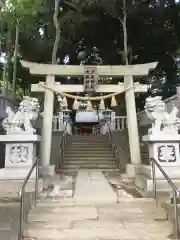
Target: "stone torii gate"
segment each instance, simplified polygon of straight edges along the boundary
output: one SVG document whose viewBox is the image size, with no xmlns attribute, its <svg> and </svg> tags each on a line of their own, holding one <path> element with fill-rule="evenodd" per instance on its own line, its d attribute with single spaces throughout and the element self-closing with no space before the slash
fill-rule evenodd
<svg viewBox="0 0 180 240">
<path fill-rule="evenodd" d="M 111 77 L 115 77 L 124 76 L 124 83 L 106 85 L 104 84 L 97 86 L 95 92 L 104 93 L 122 92 L 125 91 L 125 95 L 127 116 L 127 122 L 129 138 L 130 153 L 131 159 L 131 164 L 137 165 L 142 163 L 141 162 L 138 128 L 135 100 L 135 92 L 147 92 L 147 85 L 143 85 L 138 83 L 133 83 L 133 76 L 144 76 L 148 75 L 150 69 L 154 69 L 158 63 L 154 62 L 154 63 L 143 64 L 124 66 L 126 65 L 106 66 L 96 66 L 97 72 L 99 76 Z M 59 82 L 55 82 L 55 76 L 84 76 L 84 68 L 88 66 L 74 65 L 61 65 L 41 64 L 24 61 L 20 61 L 23 67 L 29 69 L 30 74 L 35 75 L 46 76 L 46 86 L 52 87 L 52 88 L 62 92 L 84 92 L 84 85 L 76 85 L 60 84 Z M 44 107 L 44 113 L 42 129 L 41 156 L 41 166 L 44 168 L 49 167 L 50 163 L 52 128 L 53 109 L 54 103 L 54 93 L 50 90 L 44 88 L 38 84 L 31 84 L 31 91 L 36 92 L 45 92 Z"/>
</svg>

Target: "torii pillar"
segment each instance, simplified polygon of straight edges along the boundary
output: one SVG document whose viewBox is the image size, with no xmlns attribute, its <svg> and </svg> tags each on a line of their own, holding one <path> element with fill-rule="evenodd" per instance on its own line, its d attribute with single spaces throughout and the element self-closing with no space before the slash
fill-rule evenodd
<svg viewBox="0 0 180 240">
<path fill-rule="evenodd" d="M 131 76 L 124 76 L 124 85 L 130 89 L 125 92 L 126 109 L 127 117 L 128 134 L 129 138 L 129 145 L 131 161 L 131 164 L 136 165 L 142 164 L 141 163 L 140 146 L 139 142 L 139 138 L 138 125 L 136 109 L 135 96 L 133 85 L 133 77 Z"/>
<path fill-rule="evenodd" d="M 97 86 L 96 92 L 103 93 L 118 92 L 125 91 L 126 108 L 127 112 L 127 118 L 129 141 L 131 160 L 131 165 L 137 165 L 141 164 L 140 150 L 138 129 L 136 109 L 135 98 L 135 92 L 147 92 L 147 85 L 134 84 L 133 80 L 133 76 L 144 76 L 148 75 L 150 69 L 154 69 L 158 63 L 156 62 L 153 63 L 124 66 L 119 65 L 113 66 L 97 66 L 97 72 L 99 76 L 108 76 L 115 77 L 124 76 L 124 84 L 114 85 L 101 85 Z M 46 83 L 48 86 L 63 92 L 84 92 L 84 85 L 61 85 L 55 84 L 55 76 L 84 76 L 84 66 L 66 65 L 61 65 L 41 64 L 21 61 L 22 66 L 29 69 L 30 73 L 36 75 L 41 75 L 46 76 Z M 46 167 L 50 165 L 51 144 L 52 132 L 52 120 L 53 116 L 54 94 L 53 92 L 40 86 L 37 84 L 32 84 L 32 91 L 39 92 L 45 92 L 44 108 L 43 125 L 42 132 L 41 155 L 41 166 Z"/>
<path fill-rule="evenodd" d="M 53 117 L 54 99 L 54 94 L 52 91 L 46 90 L 45 89 L 44 104 L 44 110 L 42 126 L 42 130 L 41 135 L 42 133 L 42 138 L 40 152 L 40 159 L 41 167 L 44 168 L 48 167 L 50 164 L 51 151 L 52 133 L 52 121 Z M 53 75 L 47 75 L 46 78 L 46 84 L 50 85 L 54 85 L 55 81 L 55 76 Z"/>
</svg>

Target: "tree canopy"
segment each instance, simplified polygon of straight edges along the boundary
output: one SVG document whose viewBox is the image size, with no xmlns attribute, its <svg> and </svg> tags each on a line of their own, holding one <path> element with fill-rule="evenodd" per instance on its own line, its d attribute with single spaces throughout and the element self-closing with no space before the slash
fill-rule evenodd
<svg viewBox="0 0 180 240">
<path fill-rule="evenodd" d="M 152 0 L 68 0 L 10 0 L 6 1 L 0 0 L 0 7 L 1 11 L 0 20 L 0 52 L 5 54 L 7 63 L 4 71 L 4 64 L 1 64 L 1 78 L 3 78 L 3 71 L 6 72 L 6 85 L 12 86 L 14 57 L 17 57 L 17 87 L 26 91 L 31 83 L 38 81 L 37 77 L 30 76 L 26 70 L 22 69 L 19 63 L 20 58 L 33 62 L 46 63 L 52 63 L 52 56 L 55 40 L 57 36 L 54 21 L 56 2 L 58 7 L 56 16 L 59 26 L 59 39 L 57 42 L 56 60 L 58 64 L 79 64 L 83 60 L 85 64 L 95 63 L 96 64 L 125 64 L 124 32 L 123 25 L 124 17 L 126 14 L 127 48 L 128 64 L 134 64 L 158 61 L 158 67 L 145 79 L 141 81 L 152 83 L 154 89 L 162 89 L 165 97 L 173 94 L 175 90 L 175 86 L 179 83 L 179 75 L 178 71 L 179 59 L 179 50 L 180 36 L 179 31 L 180 20 L 179 16 L 180 10 L 180 4 L 174 0 L 160 0 L 156 1 Z M 15 43 L 17 39 L 17 25 L 18 27 L 18 47 Z M 93 61 L 95 57 L 99 61 Z"/>
</svg>

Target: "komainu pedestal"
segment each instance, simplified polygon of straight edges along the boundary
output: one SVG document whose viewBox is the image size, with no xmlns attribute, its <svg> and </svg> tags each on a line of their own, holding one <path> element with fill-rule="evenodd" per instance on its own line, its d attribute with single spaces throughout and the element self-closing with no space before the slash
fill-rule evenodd
<svg viewBox="0 0 180 240">
<path fill-rule="evenodd" d="M 6 131 L 6 135 L 0 135 L 0 142 L 3 142 L 5 145 L 5 168 L 0 169 L 0 179 L 8 179 L 6 180 L 15 179 L 25 179 L 36 158 L 36 145 L 41 141 L 41 137 L 36 134 L 36 129 L 33 128 L 32 124 L 32 120 L 37 120 L 39 113 L 39 106 L 38 99 L 28 97 L 24 97 L 23 101 L 20 104 L 17 112 L 14 112 L 9 106 L 7 109 L 7 113 L 8 117 L 3 120 L 2 125 Z M 35 178 L 35 171 L 31 174 L 31 178 Z"/>
<path fill-rule="evenodd" d="M 0 170 L 0 179 L 8 179 L 6 180 L 12 179 L 16 179 L 22 180 L 20 179 L 25 179 L 36 158 L 36 145 L 41 141 L 41 137 L 38 135 L 31 135 L 15 134 L 13 135 L 1 135 L 0 138 L 0 142 L 6 143 L 5 144 L 6 149 L 5 152 L 5 168 L 1 169 Z M 34 171 L 31 176 L 32 179 L 35 179 L 35 171 Z"/>
<path fill-rule="evenodd" d="M 148 135 L 142 137 L 142 141 L 148 145 L 149 153 L 149 159 L 154 158 L 177 186 L 180 186 L 180 151 L 179 147 L 180 139 L 180 134 L 177 133 L 180 128 L 180 120 L 177 116 L 178 110 L 174 105 L 170 114 L 167 112 L 165 103 L 161 99 L 161 97 L 155 97 L 153 98 L 147 98 L 145 108 L 147 115 L 152 121 L 152 127 L 148 131 Z M 151 192 L 153 189 L 153 180 L 152 163 L 153 162 L 149 161 L 149 165 L 140 165 L 138 169 L 138 173 L 135 182 L 137 186 L 146 192 Z M 155 169 L 155 173 L 157 185 L 157 190 L 170 190 L 171 188 L 167 182 L 167 181 L 156 165 Z"/>
<path fill-rule="evenodd" d="M 151 135 L 143 136 L 143 141 L 148 143 L 149 151 L 149 156 L 150 158 L 154 158 L 168 175 L 171 178 L 177 179 L 180 178 L 180 151 L 179 147 L 180 139 L 180 135 L 167 135 L 162 133 L 158 135 L 160 136 L 155 136 Z M 157 179 L 164 179 L 164 177 L 158 168 L 157 166 L 155 170 L 156 178 Z M 152 167 L 150 173 L 149 171 L 148 177 L 152 177 Z M 150 166 L 148 167 L 151 167 L 152 162 L 150 162 Z"/>
</svg>

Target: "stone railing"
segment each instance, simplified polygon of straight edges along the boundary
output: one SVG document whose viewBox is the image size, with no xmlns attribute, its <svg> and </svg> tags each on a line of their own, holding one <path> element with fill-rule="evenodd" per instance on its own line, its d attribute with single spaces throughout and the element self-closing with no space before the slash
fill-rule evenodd
<svg viewBox="0 0 180 240">
<path fill-rule="evenodd" d="M 53 131 L 62 131 L 63 129 L 63 119 L 59 117 L 61 116 L 58 115 L 57 115 L 53 116 L 52 132 Z"/>
<path fill-rule="evenodd" d="M 126 116 L 116 116 L 114 120 L 113 118 L 111 121 L 112 130 L 115 131 L 121 131 L 127 128 L 127 125 Z M 53 118 L 53 122 L 52 131 L 62 131 L 63 129 L 63 119 L 59 116 L 61 115 L 55 115 Z"/>
<path fill-rule="evenodd" d="M 127 120 L 126 116 L 116 116 L 115 121 L 115 129 L 113 130 L 123 130 L 127 128 Z"/>
</svg>

